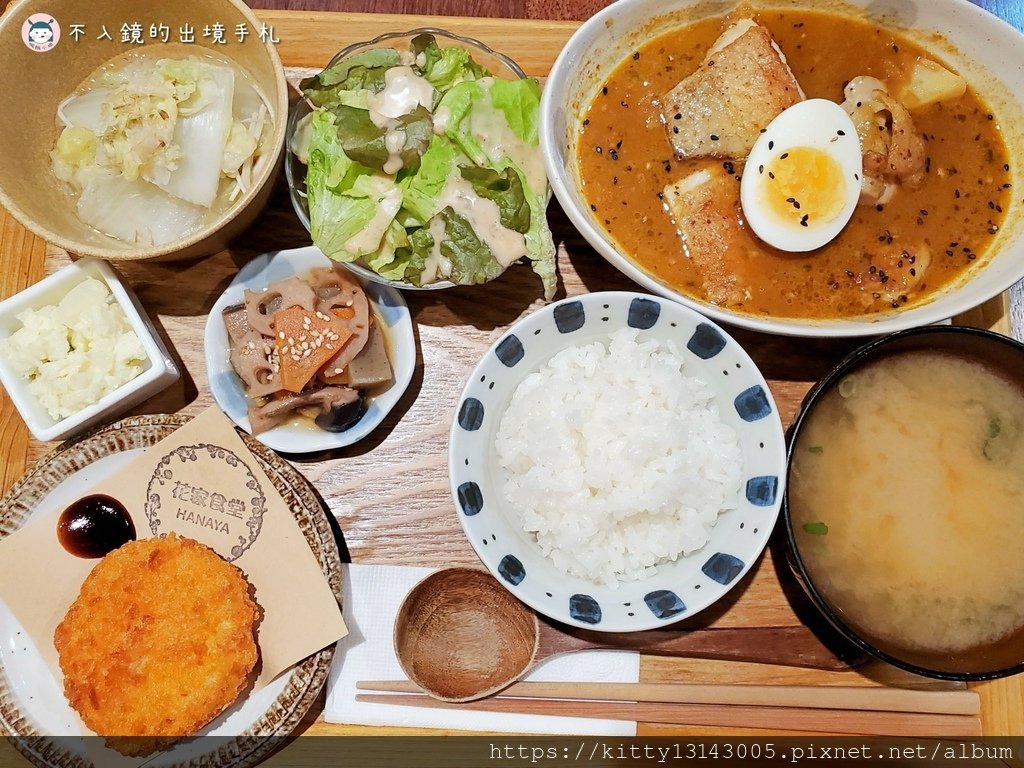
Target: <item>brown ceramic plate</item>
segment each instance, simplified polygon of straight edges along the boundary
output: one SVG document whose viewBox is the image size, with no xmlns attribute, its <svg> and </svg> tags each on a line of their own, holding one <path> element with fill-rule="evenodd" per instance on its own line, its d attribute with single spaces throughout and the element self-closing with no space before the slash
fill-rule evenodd
<svg viewBox="0 0 1024 768">
<path fill-rule="evenodd" d="M 243 725 L 229 736 L 185 741 L 169 753 L 154 758 L 155 763 L 183 768 L 243 768 L 257 764 L 282 744 L 302 720 L 326 683 L 334 651 L 333 645 L 305 659 L 289 672 L 241 703 L 227 723 L 220 722 L 219 734 L 241 720 Z M 83 473 L 95 462 L 120 453 L 148 448 L 190 420 L 177 414 L 131 417 L 63 445 L 35 465 L 0 501 L 0 539 L 26 525 L 36 505 L 63 482 L 92 484 Z M 48 768 L 87 768 L 91 765 L 78 739 L 48 737 L 34 715 L 38 712 L 54 722 L 43 697 L 33 696 L 33 706 L 24 705 L 26 686 L 33 686 L 41 670 L 31 658 L 7 654 L 0 672 L 0 733 L 11 738 L 15 747 L 33 763 Z M 299 472 L 259 442 L 244 434 L 240 435 L 291 510 L 340 604 L 342 593 L 341 561 L 335 538 L 318 496 Z M 266 707 L 256 699 L 267 697 Z"/>
</svg>

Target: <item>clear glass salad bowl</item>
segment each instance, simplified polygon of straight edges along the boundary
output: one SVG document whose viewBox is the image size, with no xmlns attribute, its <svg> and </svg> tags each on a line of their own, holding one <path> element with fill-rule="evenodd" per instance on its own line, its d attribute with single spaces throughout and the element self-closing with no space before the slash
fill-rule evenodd
<svg viewBox="0 0 1024 768">
<path fill-rule="evenodd" d="M 336 54 L 324 69 L 330 68 L 344 59 L 374 47 L 391 46 L 406 48 L 412 39 L 422 34 L 434 35 L 441 47 L 459 46 L 469 50 L 474 60 L 487 69 L 496 77 L 507 79 L 522 79 L 528 77 L 520 66 L 508 56 L 496 51 L 477 39 L 459 35 L 439 28 L 424 27 L 407 31 L 382 34 L 370 40 L 349 45 Z M 313 108 L 304 97 L 290 111 L 286 134 L 285 173 L 292 205 L 298 217 L 307 230 L 311 229 L 310 215 L 306 194 L 306 165 L 302 163 L 291 149 L 292 141 L 300 121 L 312 112 Z M 455 287 L 455 283 L 448 281 L 439 281 L 420 286 L 405 280 L 389 280 L 363 265 L 357 261 L 343 263 L 346 267 L 366 280 L 404 290 L 435 290 Z"/>
</svg>

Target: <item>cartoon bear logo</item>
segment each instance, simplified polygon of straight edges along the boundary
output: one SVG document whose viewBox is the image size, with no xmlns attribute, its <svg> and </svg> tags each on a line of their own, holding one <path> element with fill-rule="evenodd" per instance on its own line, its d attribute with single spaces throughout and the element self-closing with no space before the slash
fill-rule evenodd
<svg viewBox="0 0 1024 768">
<path fill-rule="evenodd" d="M 55 47 L 60 38 L 60 27 L 56 20 L 47 14 L 33 14 L 27 18 L 22 30 L 23 41 L 29 49 L 38 52 L 45 52 Z"/>
</svg>

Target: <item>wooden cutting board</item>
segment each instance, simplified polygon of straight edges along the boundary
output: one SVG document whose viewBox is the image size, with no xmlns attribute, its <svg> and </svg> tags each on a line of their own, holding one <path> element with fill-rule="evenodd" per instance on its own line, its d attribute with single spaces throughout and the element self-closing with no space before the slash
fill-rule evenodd
<svg viewBox="0 0 1024 768">
<path fill-rule="evenodd" d="M 460 391 L 471 367 L 508 325 L 542 305 L 539 281 L 527 267 L 516 267 L 491 284 L 439 292 L 407 294 L 420 346 L 415 376 L 409 390 L 381 427 L 355 447 L 294 462 L 317 488 L 340 523 L 353 562 L 440 566 L 478 563 L 459 526 L 447 484 L 447 435 Z M 135 413 L 177 412 L 197 414 L 211 402 L 203 362 L 203 330 L 209 308 L 240 267 L 259 253 L 309 244 L 309 237 L 292 212 L 282 178 L 267 211 L 229 250 L 194 263 L 135 264 L 119 267 L 150 314 L 185 374 L 179 384 L 138 408 Z M 260 15 L 280 37 L 279 51 L 293 83 L 310 68 L 319 69 L 344 45 L 395 30 L 434 25 L 479 38 L 516 59 L 531 74 L 543 77 L 576 24 L 568 22 L 263 11 Z M 640 669 L 643 681 L 873 685 L 948 687 L 875 663 L 856 673 L 827 673 L 747 664 L 644 658 Z M 811 383 L 858 343 L 854 341 L 823 342 L 775 337 L 737 330 L 735 334 L 765 373 L 785 423 L 789 423 Z M 793 602 L 800 596 L 777 552 L 781 541 L 775 541 L 771 551 L 725 599 L 698 617 L 700 624 L 719 626 L 785 626 L 801 623 Z M 559 249 L 560 297 L 593 291 L 638 289 L 587 245 L 553 201 L 548 214 Z M 6 297 L 67 263 L 68 255 L 39 241 L 0 210 L 0 296 Z M 981 723 L 986 734 L 1010 734 L 1024 731 L 1022 682 L 1016 678 L 980 686 L 983 710 Z M 0 402 L 0 441 L 9 448 L 0 479 L 5 490 L 21 475 L 25 465 L 53 448 L 30 439 L 5 394 Z M 1009 331 L 1007 304 L 1002 296 L 957 321 Z M 308 733 L 406 733 L 408 729 L 372 729 L 311 723 Z M 722 729 L 642 725 L 641 734 L 714 734 Z M 753 728 L 730 730 L 729 734 L 765 734 Z"/>
</svg>

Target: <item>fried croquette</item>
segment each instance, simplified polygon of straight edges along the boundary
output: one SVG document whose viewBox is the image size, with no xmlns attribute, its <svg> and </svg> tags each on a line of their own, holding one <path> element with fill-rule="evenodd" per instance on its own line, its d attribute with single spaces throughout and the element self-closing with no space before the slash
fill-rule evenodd
<svg viewBox="0 0 1024 768">
<path fill-rule="evenodd" d="M 246 686 L 259 656 L 254 633 L 260 610 L 249 594 L 249 584 L 240 570 L 197 541 L 172 535 L 130 542 L 104 557 L 86 578 L 78 596 L 55 631 L 54 640 L 64 678 L 65 695 L 91 731 L 106 737 L 108 745 L 126 755 L 145 756 L 199 730 L 235 701 Z"/>
</svg>

